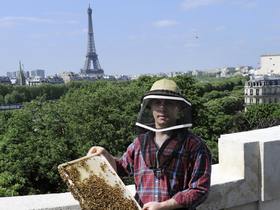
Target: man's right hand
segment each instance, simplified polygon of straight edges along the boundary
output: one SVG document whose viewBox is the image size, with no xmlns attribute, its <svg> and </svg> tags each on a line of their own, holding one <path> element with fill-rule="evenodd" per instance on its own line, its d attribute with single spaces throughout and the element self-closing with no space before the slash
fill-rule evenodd
<svg viewBox="0 0 280 210">
<path fill-rule="evenodd" d="M 107 160 L 113 168 L 116 172 L 117 171 L 116 164 L 114 157 L 104 148 L 99 146 L 94 146 L 90 148 L 87 154 L 87 156 L 92 155 L 103 155 Z"/>
<path fill-rule="evenodd" d="M 94 146 L 90 148 L 87 154 L 87 156 L 92 155 L 101 155 L 101 154 L 105 156 L 110 153 L 104 148 L 99 146 Z"/>
</svg>

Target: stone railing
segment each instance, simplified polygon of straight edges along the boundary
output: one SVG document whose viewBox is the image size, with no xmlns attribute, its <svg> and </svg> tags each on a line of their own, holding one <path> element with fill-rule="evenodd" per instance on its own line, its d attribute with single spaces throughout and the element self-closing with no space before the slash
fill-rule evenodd
<svg viewBox="0 0 280 210">
<path fill-rule="evenodd" d="M 207 200 L 202 205 L 198 207 L 198 210 L 217 210 L 221 209 L 226 210 L 276 210 L 280 209 L 280 126 L 237 133 L 222 135 L 219 140 L 219 164 L 212 165 L 211 191 Z M 0 209 L 7 210 L 25 210 L 29 209 L 38 210 L 79 210 L 80 208 L 77 202 L 70 193 L 61 193 L 57 194 L 51 194 L 26 196 L 6 197 L 0 198 Z M 134 194 L 134 186 L 127 186 L 130 191 Z"/>
<path fill-rule="evenodd" d="M 275 210 L 280 209 L 280 126 L 276 126 L 270 128 L 255 130 L 244 132 L 222 135 L 219 140 L 219 164 L 213 165 L 211 191 L 207 200 L 197 209 L 202 210 L 207 209 L 244 210 Z"/>
</svg>

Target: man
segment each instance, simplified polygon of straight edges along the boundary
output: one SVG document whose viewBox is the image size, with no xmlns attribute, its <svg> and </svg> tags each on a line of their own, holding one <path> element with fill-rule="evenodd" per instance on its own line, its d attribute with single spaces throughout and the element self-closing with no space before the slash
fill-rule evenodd
<svg viewBox="0 0 280 210">
<path fill-rule="evenodd" d="M 209 151 L 203 141 L 198 137 L 188 131 L 188 127 L 191 127 L 191 105 L 180 93 L 179 89 L 174 81 L 166 79 L 162 79 L 155 82 L 148 93 L 143 97 L 141 107 L 136 124 L 140 128 L 145 129 L 145 132 L 139 135 L 127 149 L 123 156 L 119 159 L 114 158 L 108 151 L 101 147 L 92 147 L 87 154 L 104 155 L 120 176 L 134 175 L 136 189 L 136 199 L 143 208 L 143 210 L 191 209 L 194 209 L 206 199 L 210 186 L 211 164 L 211 156 Z"/>
</svg>

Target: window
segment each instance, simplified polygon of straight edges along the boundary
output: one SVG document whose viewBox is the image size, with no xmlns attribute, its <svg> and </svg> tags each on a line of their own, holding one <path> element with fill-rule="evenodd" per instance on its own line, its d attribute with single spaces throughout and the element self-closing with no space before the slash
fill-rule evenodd
<svg viewBox="0 0 280 210">
<path fill-rule="evenodd" d="M 256 98 L 256 104 L 259 104 L 259 98 Z"/>
<path fill-rule="evenodd" d="M 253 95 L 253 89 L 250 89 L 250 95 Z"/>
<path fill-rule="evenodd" d="M 256 89 L 256 95 L 259 95 L 259 89 Z"/>
</svg>

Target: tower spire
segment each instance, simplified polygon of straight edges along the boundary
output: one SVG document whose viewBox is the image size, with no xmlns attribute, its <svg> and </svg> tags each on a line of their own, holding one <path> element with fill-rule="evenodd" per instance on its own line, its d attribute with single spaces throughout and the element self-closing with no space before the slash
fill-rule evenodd
<svg viewBox="0 0 280 210">
<path fill-rule="evenodd" d="M 89 6 L 87 10 L 88 16 L 88 36 L 87 51 L 85 63 L 83 69 L 81 69 L 81 74 L 83 75 L 95 77 L 99 78 L 103 76 L 104 74 L 104 72 L 100 65 L 96 51 L 95 46 L 93 29 L 92 20 L 92 10 L 90 7 L 90 3 Z"/>
<path fill-rule="evenodd" d="M 20 85 L 26 85 L 26 80 L 23 69 L 21 62 L 20 60 L 19 63 L 19 70 L 17 76 L 17 82 L 16 83 Z"/>
</svg>

